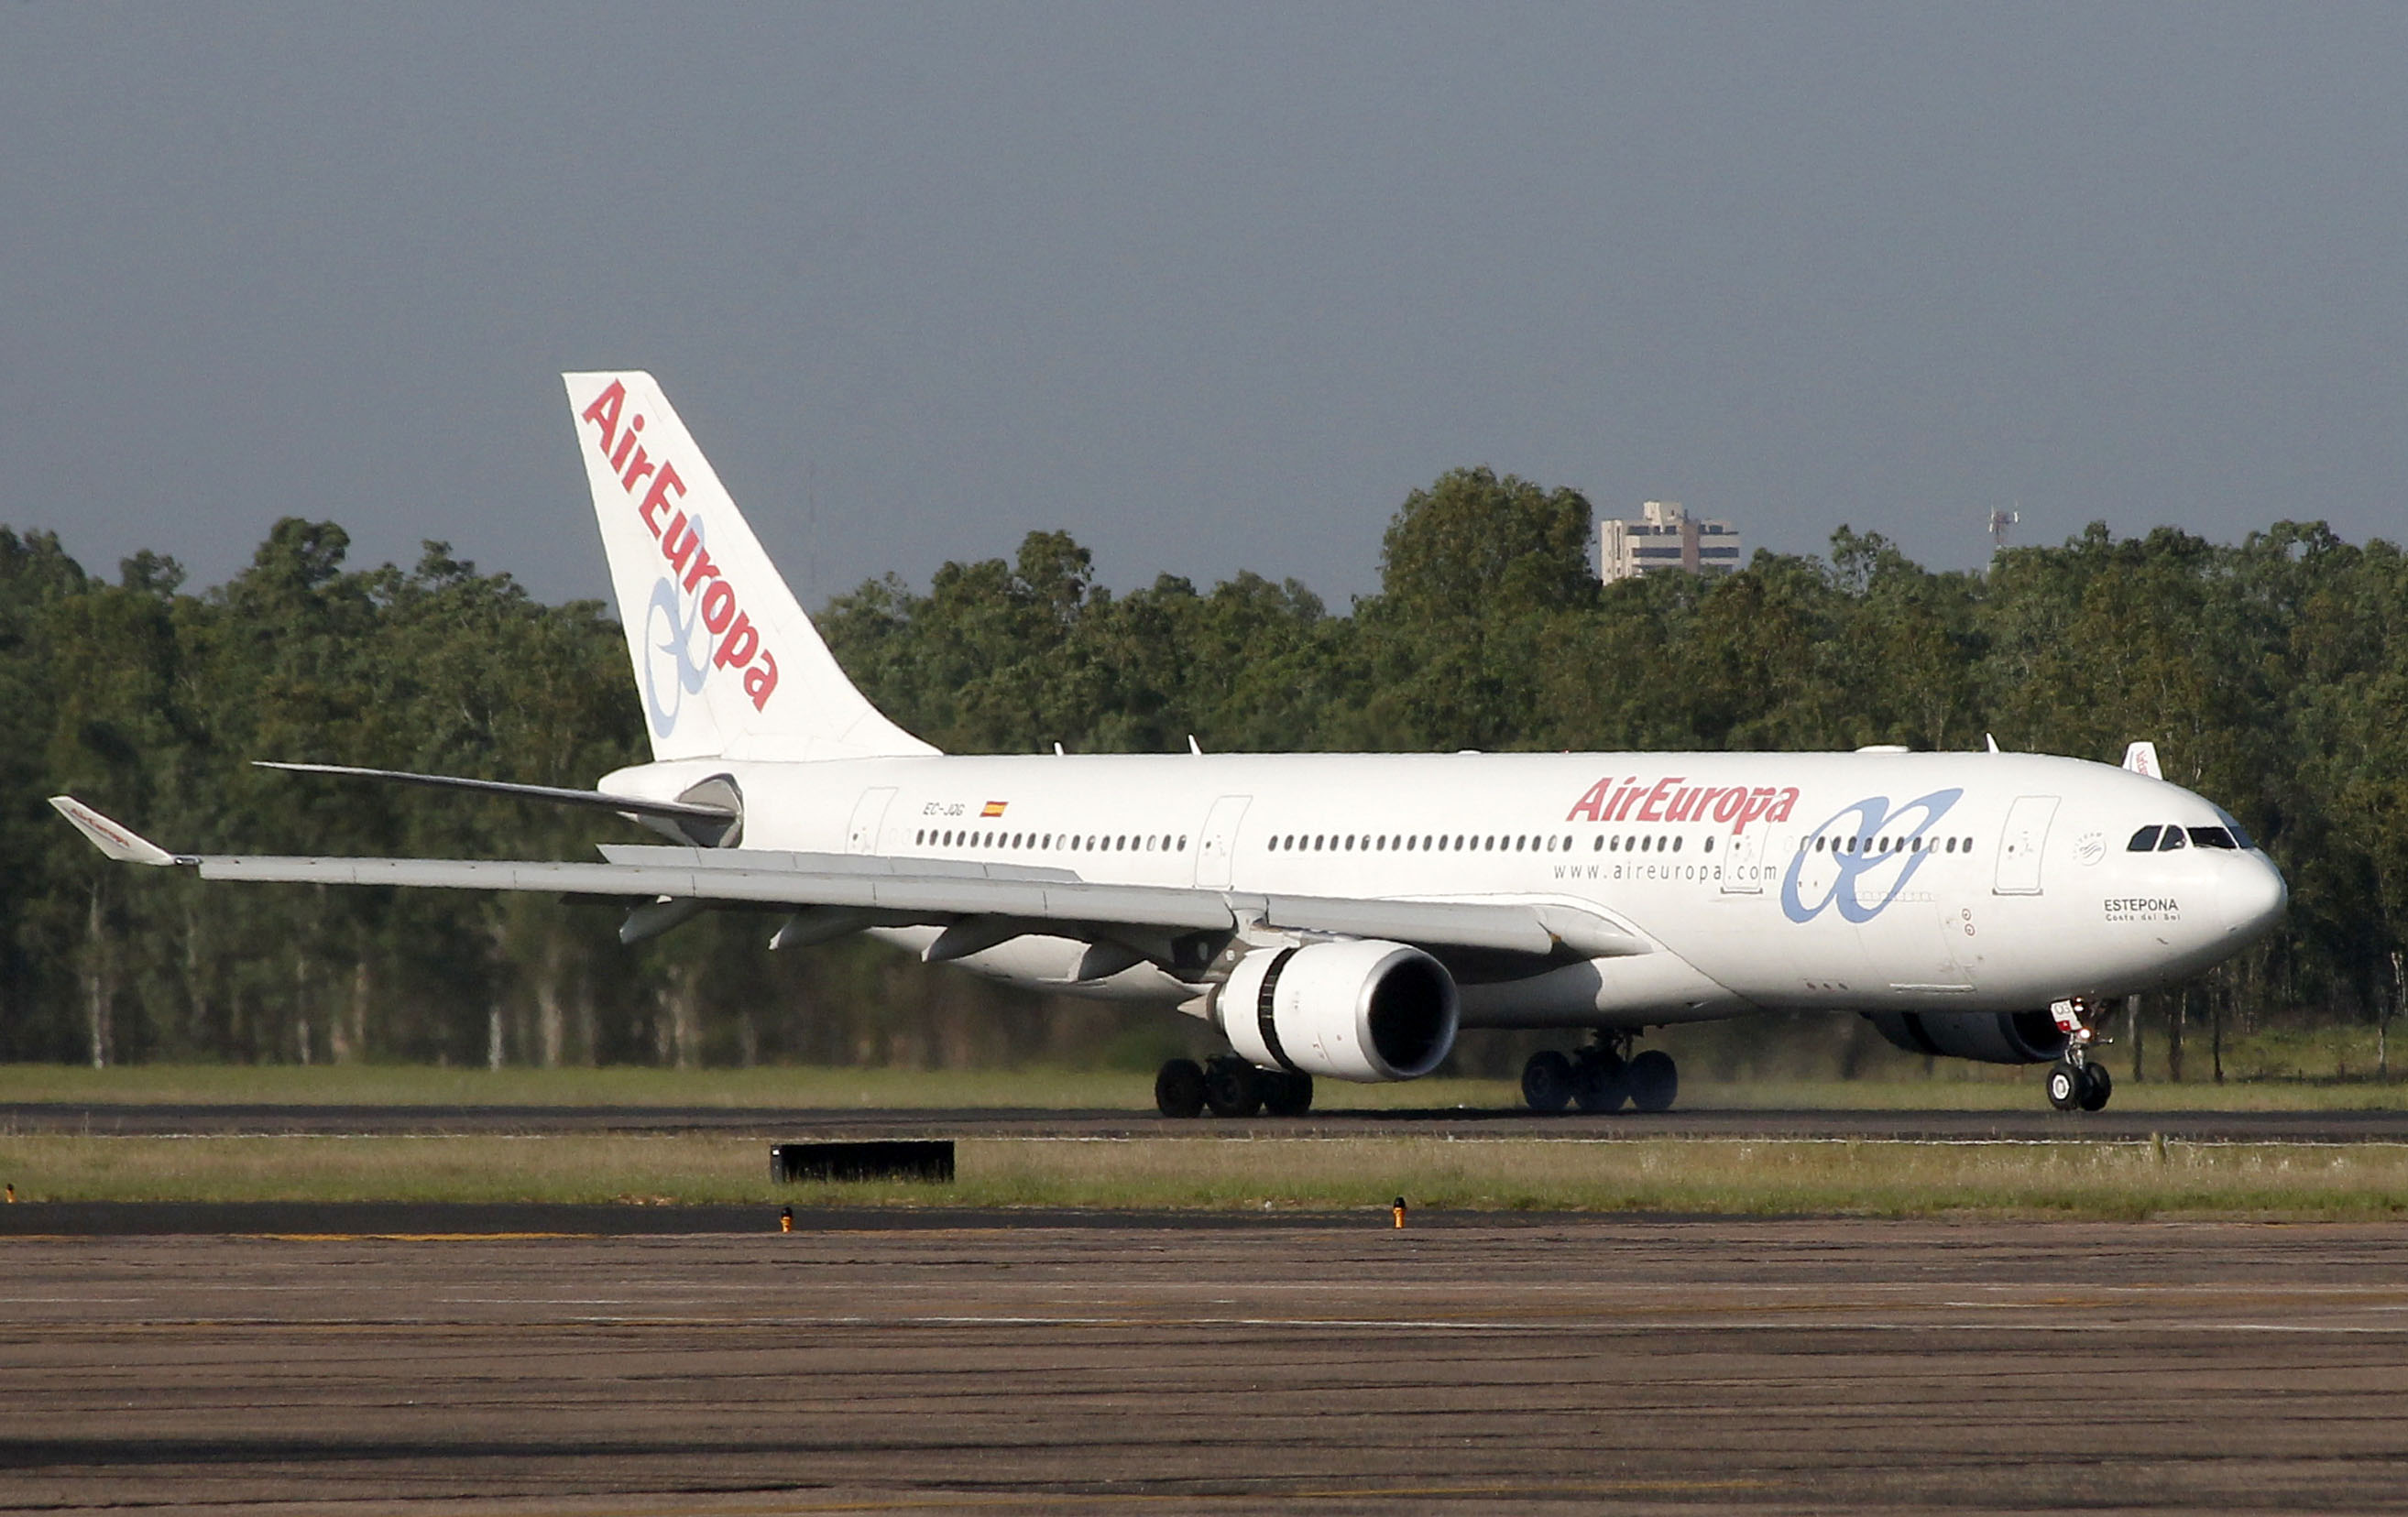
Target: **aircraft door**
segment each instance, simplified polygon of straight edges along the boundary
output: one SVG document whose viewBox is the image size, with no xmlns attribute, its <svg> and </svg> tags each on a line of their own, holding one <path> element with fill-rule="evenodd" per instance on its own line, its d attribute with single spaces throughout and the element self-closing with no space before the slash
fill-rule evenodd
<svg viewBox="0 0 2408 1517">
<path fill-rule="evenodd" d="M 2042 863 L 2048 829 L 2061 800 L 2054 796 L 2023 796 L 2014 801 L 2000 837 L 1994 887 L 1994 894 L 2042 894 Z"/>
<path fill-rule="evenodd" d="M 848 853 L 863 855 L 875 853 L 883 816 L 896 791 L 893 786 L 867 790 L 854 809 L 849 824 L 846 848 Z"/>
<path fill-rule="evenodd" d="M 1743 831 L 1728 838 L 1721 873 L 1721 891 L 1725 894 L 1762 894 L 1764 834 Z"/>
<path fill-rule="evenodd" d="M 1204 889 L 1226 889 L 1231 885 L 1234 851 L 1240 823 L 1252 797 L 1244 795 L 1230 795 L 1218 798 L 1212 806 L 1199 836 L 1196 858 L 1195 885 Z"/>
</svg>

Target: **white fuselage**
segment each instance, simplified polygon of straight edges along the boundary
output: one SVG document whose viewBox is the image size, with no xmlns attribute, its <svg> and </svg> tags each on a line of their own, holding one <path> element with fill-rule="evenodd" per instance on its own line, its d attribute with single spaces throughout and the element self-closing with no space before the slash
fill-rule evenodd
<svg viewBox="0 0 2408 1517">
<path fill-rule="evenodd" d="M 1412 755 L 935 756 L 794 764 L 699 760 L 638 766 L 603 781 L 611 792 L 666 799 L 711 776 L 729 776 L 744 795 L 744 848 L 1047 866 L 1096 882 L 1205 888 L 1256 894 L 1571 906 L 1604 917 L 1645 939 L 1651 952 L 1567 964 L 1534 975 L 1464 978 L 1464 1023 L 1495 1026 L 1636 1026 L 1778 1009 L 1946 1011 L 2034 1010 L 2059 997 L 2122 995 L 2199 973 L 2268 930 L 2286 899 L 2281 876 L 2260 851 L 2196 846 L 2132 852 L 2127 845 L 2141 827 L 2227 828 L 2230 818 L 2181 786 L 2098 764 L 2041 755 L 1868 752 Z M 1033 935 L 959 961 L 993 977 L 1064 989 L 1082 943 Z M 1144 965 L 1081 991 L 1175 1002 L 1196 995 L 1197 986 Z M 891 936 L 917 947 L 935 930 L 904 928 Z"/>
</svg>

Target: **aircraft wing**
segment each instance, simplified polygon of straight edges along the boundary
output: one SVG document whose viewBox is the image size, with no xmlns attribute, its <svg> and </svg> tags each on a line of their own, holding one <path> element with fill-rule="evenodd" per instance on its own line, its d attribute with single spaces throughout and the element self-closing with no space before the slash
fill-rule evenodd
<svg viewBox="0 0 2408 1517">
<path fill-rule="evenodd" d="M 755 850 L 604 845 L 605 862 L 487 860 L 173 853 L 66 795 L 50 803 L 106 855 L 122 862 L 192 868 L 208 880 L 542 892 L 637 900 L 850 909 L 873 914 L 880 923 L 949 923 L 980 917 L 1028 923 L 1028 932 L 1054 923 L 1074 937 L 1080 925 L 1121 925 L 1177 931 L 1229 932 L 1250 926 L 1545 955 L 1567 950 L 1586 958 L 1649 952 L 1647 940 L 1604 917 L 1562 905 L 1298 896 L 1178 887 L 1095 883 L 1054 868 Z"/>
</svg>

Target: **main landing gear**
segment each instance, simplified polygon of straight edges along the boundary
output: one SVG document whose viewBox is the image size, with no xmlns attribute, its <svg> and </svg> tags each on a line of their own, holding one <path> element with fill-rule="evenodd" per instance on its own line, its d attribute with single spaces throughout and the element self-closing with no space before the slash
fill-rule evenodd
<svg viewBox="0 0 2408 1517">
<path fill-rule="evenodd" d="M 1600 1031 L 1591 1044 L 1570 1055 L 1552 1050 L 1531 1055 L 1521 1077 L 1525 1102 L 1535 1111 L 1556 1112 L 1572 1104 L 1586 1113 L 1616 1111 L 1627 1102 L 1641 1112 L 1659 1112 L 1670 1109 L 1677 1095 L 1678 1069 L 1670 1056 L 1656 1049 L 1630 1054 L 1631 1034 Z"/>
<path fill-rule="evenodd" d="M 1155 1096 L 1158 1112 L 1167 1118 L 1194 1119 L 1208 1109 L 1218 1118 L 1249 1118 L 1260 1112 L 1276 1117 L 1299 1116 L 1309 1110 L 1312 1100 L 1312 1079 L 1303 1073 L 1260 1069 L 1234 1055 L 1222 1055 L 1200 1064 L 1184 1058 L 1167 1061 L 1156 1075 Z"/>
<path fill-rule="evenodd" d="M 2055 1002 L 2050 1009 L 2059 1029 L 2067 1035 L 2067 1045 L 2061 1059 L 2050 1068 L 2044 1087 L 2052 1106 L 2060 1112 L 2101 1110 L 2109 1102 L 2114 1083 L 2106 1067 L 2090 1062 L 2089 1051 L 2101 1041 L 2095 1025 L 2096 1009 L 2086 999 L 2072 998 Z"/>
</svg>

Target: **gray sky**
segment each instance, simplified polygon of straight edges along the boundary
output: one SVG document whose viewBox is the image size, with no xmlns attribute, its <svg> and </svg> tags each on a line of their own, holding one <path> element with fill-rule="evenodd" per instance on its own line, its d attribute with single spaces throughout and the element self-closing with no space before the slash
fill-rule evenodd
<svg viewBox="0 0 2408 1517">
<path fill-rule="evenodd" d="M 1934 567 L 1979 563 L 1984 511 L 2020 501 L 2025 542 L 2171 522 L 2224 539 L 2282 517 L 2327 517 L 2348 537 L 2401 535 L 2408 276 L 2408 7 L 2193 4 L 1549 7 L 1357 6 L 662 7 L 581 3 L 496 7 L 16 4 L 0 10 L 0 522 L 56 528 L 91 568 L 152 547 L 213 584 L 236 569 L 280 514 L 340 520 L 361 562 L 409 560 L 430 537 L 554 598 L 606 591 L 557 371 L 620 365 L 653 369 L 808 604 L 890 568 L 919 583 L 941 560 L 1007 553 L 1028 529 L 1068 528 L 1122 588 L 1173 571 L 1208 582 L 1243 567 L 1301 578 L 1339 604 L 1375 584 L 1379 536 L 1404 494 L 1450 466 L 1481 463 L 1586 492 L 1604 514 L 1658 496 L 1737 521 L 1753 544 L 1815 551 L 1841 521 L 1887 533 Z"/>
</svg>

